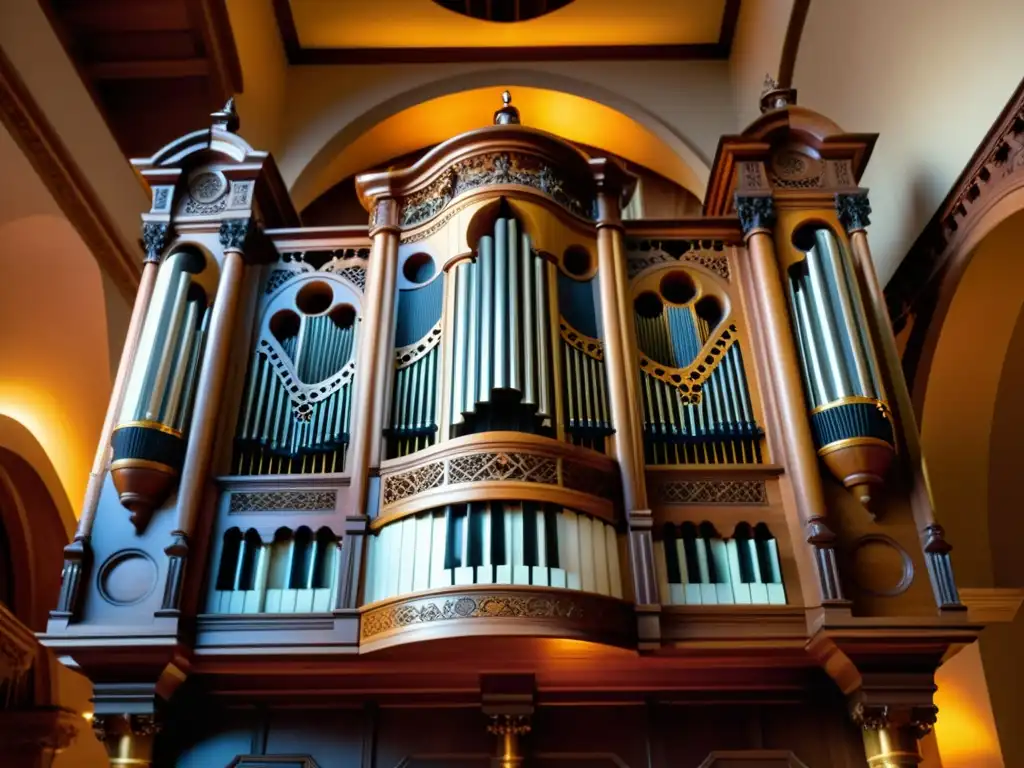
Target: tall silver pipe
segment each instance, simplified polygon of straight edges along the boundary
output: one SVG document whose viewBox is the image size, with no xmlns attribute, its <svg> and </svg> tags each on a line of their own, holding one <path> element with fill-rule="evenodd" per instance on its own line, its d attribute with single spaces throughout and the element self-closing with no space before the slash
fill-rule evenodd
<svg viewBox="0 0 1024 768">
<path fill-rule="evenodd" d="M 480 349 L 478 362 L 479 378 L 479 391 L 476 398 L 480 402 L 490 402 L 493 383 L 494 360 L 496 351 L 491 347 L 494 340 L 494 244 L 492 236 L 482 236 L 478 245 L 479 256 L 478 266 L 480 271 L 478 287 L 480 294 Z"/>
<path fill-rule="evenodd" d="M 535 304 L 535 323 L 537 346 L 537 363 L 538 413 L 543 416 L 550 417 L 554 415 L 551 405 L 550 386 L 550 341 L 548 320 L 549 310 L 546 262 L 539 254 L 533 253 Z"/>
<path fill-rule="evenodd" d="M 520 294 L 519 284 L 521 252 L 519 247 L 521 240 L 516 219 L 510 219 L 508 226 L 508 285 L 509 307 L 509 347 L 508 368 L 508 387 L 521 393 L 523 392 L 522 369 L 520 362 L 522 356 L 521 339 Z"/>
<path fill-rule="evenodd" d="M 827 364 L 831 374 L 833 387 L 830 399 L 836 399 L 853 394 L 848 374 L 846 361 L 831 305 L 826 277 L 823 273 L 820 255 L 816 246 L 806 251 L 806 260 L 811 297 L 814 307 L 814 313 L 808 315 L 808 319 L 820 328 Z"/>
<path fill-rule="evenodd" d="M 436 405 L 437 365 L 440 349 L 440 345 L 436 345 L 430 352 L 428 356 L 429 363 L 428 368 L 426 402 L 427 406 L 425 420 L 425 426 L 430 427 L 436 426 Z"/>
<path fill-rule="evenodd" d="M 577 424 L 578 418 L 574 396 L 573 387 L 567 379 L 565 388 L 566 398 L 567 421 L 571 425 Z M 571 345 L 567 342 L 563 341 L 562 345 L 563 353 L 563 364 L 566 371 L 570 371 L 570 358 L 572 350 Z"/>
<path fill-rule="evenodd" d="M 410 388 L 409 403 L 409 408 L 406 419 L 408 426 L 413 429 L 420 427 L 423 402 L 423 370 L 425 362 L 425 358 L 421 358 L 413 364 L 412 381 Z"/>
<path fill-rule="evenodd" d="M 827 264 L 838 301 L 854 365 L 854 370 L 860 394 L 869 397 L 875 397 L 874 384 L 862 343 L 861 326 L 856 314 L 847 277 L 838 245 L 832 232 L 826 229 L 819 229 L 815 234 L 819 252 L 827 254 Z"/>
<path fill-rule="evenodd" d="M 535 295 L 533 265 L 533 256 L 531 252 L 529 236 L 524 232 L 521 237 L 520 258 L 523 311 L 523 404 L 537 404 L 536 369 L 536 354 L 535 335 L 531 327 L 535 321 L 535 316 L 538 309 L 534 305 Z"/>
<path fill-rule="evenodd" d="M 509 330 L 508 295 L 508 250 L 510 235 L 509 221 L 505 219 L 498 219 L 495 224 L 494 251 L 494 321 L 493 380 L 493 389 L 506 389 L 508 385 Z"/>
<path fill-rule="evenodd" d="M 809 384 L 809 391 L 812 408 L 830 401 L 829 392 L 826 386 L 813 329 L 808 319 L 808 311 L 805 292 L 796 282 L 791 280 L 790 285 L 791 300 L 797 327 L 798 347 L 805 370 L 805 376 Z"/>
<path fill-rule="evenodd" d="M 470 310 L 468 323 L 466 373 L 466 383 L 462 411 L 468 413 L 474 411 L 477 400 L 482 398 L 482 394 L 478 397 L 478 388 L 480 373 L 481 332 L 480 317 L 481 308 L 479 283 L 481 282 L 481 257 L 478 250 L 477 259 L 469 273 Z"/>
<path fill-rule="evenodd" d="M 149 392 L 149 400 L 145 413 L 145 419 L 156 420 L 159 416 L 172 366 L 175 351 L 180 340 L 180 332 L 186 308 L 188 291 L 191 283 L 191 273 L 182 271 L 179 275 L 166 329 L 162 335 L 160 349 L 153 352 L 158 355 L 158 361 Z"/>
<path fill-rule="evenodd" d="M 196 333 L 200 309 L 198 301 L 190 301 L 187 306 L 184 326 L 180 334 L 180 338 L 171 376 L 169 388 L 162 407 L 160 422 L 169 425 L 173 425 L 177 423 L 182 404 L 182 397 L 193 345 L 197 343 Z"/>
<path fill-rule="evenodd" d="M 265 383 L 263 379 L 263 363 L 264 357 L 257 352 L 253 357 L 250 369 L 250 378 L 248 384 L 244 411 L 239 423 L 238 435 L 242 440 L 250 439 L 254 414 Z"/>
<path fill-rule="evenodd" d="M 455 308 L 453 350 L 453 373 L 451 397 L 452 423 L 460 423 L 463 419 L 462 413 L 465 389 L 467 333 L 469 306 L 468 308 L 469 261 L 465 260 L 459 263 L 453 273 L 455 297 Z"/>
</svg>

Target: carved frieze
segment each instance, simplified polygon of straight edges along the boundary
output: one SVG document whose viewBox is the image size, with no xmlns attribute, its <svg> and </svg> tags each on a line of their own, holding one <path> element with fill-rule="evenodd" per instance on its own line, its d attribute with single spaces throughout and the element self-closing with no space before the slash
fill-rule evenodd
<svg viewBox="0 0 1024 768">
<path fill-rule="evenodd" d="M 308 491 L 239 492 L 231 492 L 229 504 L 229 514 L 261 512 L 299 511 L 312 512 L 332 511 L 335 507 L 337 493 L 333 490 L 312 490 Z"/>
<path fill-rule="evenodd" d="M 521 153 L 500 152 L 477 155 L 453 164 L 427 186 L 404 198 L 401 203 L 400 227 L 411 227 L 428 220 L 440 213 L 453 199 L 470 190 L 489 185 L 511 184 L 531 187 L 540 191 L 574 214 L 583 217 L 590 215 L 592 200 L 582 199 L 568 189 L 566 183 L 557 170 L 545 164 L 539 158 Z"/>
<path fill-rule="evenodd" d="M 444 463 L 439 461 L 417 467 L 407 471 L 394 474 L 386 477 L 383 484 L 383 502 L 384 506 L 394 503 L 403 499 L 443 485 L 445 473 Z"/>
<path fill-rule="evenodd" d="M 661 502 L 669 504 L 762 505 L 768 504 L 766 485 L 765 480 L 681 480 L 667 482 L 659 487 L 658 494 Z"/>
<path fill-rule="evenodd" d="M 515 480 L 536 483 L 557 484 L 559 478 L 556 458 L 526 453 L 486 452 L 454 457 L 449 461 L 448 472 L 448 483 L 453 484 L 470 482 Z"/>
<path fill-rule="evenodd" d="M 727 254 L 721 241 L 629 239 L 626 242 L 628 278 L 632 279 L 649 268 L 658 264 L 674 261 L 696 264 L 716 274 L 726 280 L 730 280 L 730 269 Z"/>
</svg>

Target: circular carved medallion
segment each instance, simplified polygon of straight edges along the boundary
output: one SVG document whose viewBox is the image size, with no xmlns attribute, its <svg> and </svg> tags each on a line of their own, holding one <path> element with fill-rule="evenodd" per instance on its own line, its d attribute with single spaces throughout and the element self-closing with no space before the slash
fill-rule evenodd
<svg viewBox="0 0 1024 768">
<path fill-rule="evenodd" d="M 139 550 L 129 550 L 117 553 L 108 559 L 101 567 L 98 574 L 98 587 L 103 598 L 112 604 L 125 606 L 139 603 L 149 596 L 156 587 L 158 571 L 155 561 L 146 553 Z"/>
<path fill-rule="evenodd" d="M 190 196 L 199 203 L 210 203 L 214 202 L 224 195 L 227 190 L 227 181 L 221 174 L 207 170 L 198 174 L 191 179 L 189 189 Z"/>
<path fill-rule="evenodd" d="M 866 593 L 881 597 L 894 597 L 906 591 L 913 580 L 914 570 L 912 561 L 908 553 L 892 538 L 879 534 L 871 534 L 863 537 L 857 541 L 851 554 L 853 577 L 858 587 Z"/>
</svg>

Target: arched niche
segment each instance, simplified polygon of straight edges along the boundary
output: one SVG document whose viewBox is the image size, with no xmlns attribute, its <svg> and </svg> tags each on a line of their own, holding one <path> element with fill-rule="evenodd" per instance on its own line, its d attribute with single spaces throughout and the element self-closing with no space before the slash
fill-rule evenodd
<svg viewBox="0 0 1024 768">
<path fill-rule="evenodd" d="M 0 446 L 0 523 L 2 531 L 0 558 L 7 561 L 4 588 L 0 599 L 10 599 L 10 607 L 21 621 L 34 630 L 44 630 L 48 612 L 56 606 L 61 577 L 62 550 L 69 540 L 70 527 L 64 516 L 71 512 L 65 500 L 53 495 L 42 475 L 52 473 L 52 469 L 35 440 L 29 434 L 20 436 L 20 448 L 30 457 Z M 19 431 L 0 416 L 0 439 L 5 445 L 19 442 L 11 433 Z M 42 463 L 42 473 L 37 471 L 29 459 Z"/>
<path fill-rule="evenodd" d="M 292 136 L 282 156 L 281 167 L 298 210 L 303 208 L 338 181 L 361 170 L 461 133 L 489 125 L 502 88 L 511 89 L 514 103 L 522 111 L 524 124 L 581 144 L 601 148 L 639 165 L 655 169 L 702 200 L 710 166 L 689 140 L 628 97 L 588 82 L 536 69 L 510 70 L 501 69 L 471 72 L 426 83 L 371 104 L 355 117 L 345 111 L 350 104 L 331 103 L 305 121 L 300 132 Z"/>
</svg>

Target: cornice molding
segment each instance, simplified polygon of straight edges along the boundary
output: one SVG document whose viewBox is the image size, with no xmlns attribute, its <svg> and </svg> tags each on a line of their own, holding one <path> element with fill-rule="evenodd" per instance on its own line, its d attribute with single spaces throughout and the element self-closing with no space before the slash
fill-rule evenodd
<svg viewBox="0 0 1024 768">
<path fill-rule="evenodd" d="M 997 201 L 1016 188 L 1024 186 L 1024 173 L 1019 172 L 1024 165 L 1024 79 L 1018 87 L 933 216 L 902 261 L 886 288 L 890 314 L 898 330 L 909 314 L 915 314 L 924 294 L 938 293 L 931 289 L 931 284 L 941 281 L 958 249 L 975 223 Z"/>
<path fill-rule="evenodd" d="M 1000 588 L 959 588 L 961 602 L 967 606 L 968 618 L 970 622 L 982 624 L 1005 623 L 1012 623 L 1024 601 L 1024 589 Z"/>
<path fill-rule="evenodd" d="M 127 299 L 133 300 L 137 290 L 141 272 L 142 254 L 131 249 L 121 241 L 117 228 L 101 200 L 44 114 L 32 97 L 10 60 L 0 51 L 0 118 L 64 214 L 79 234 L 103 270 Z"/>
</svg>

